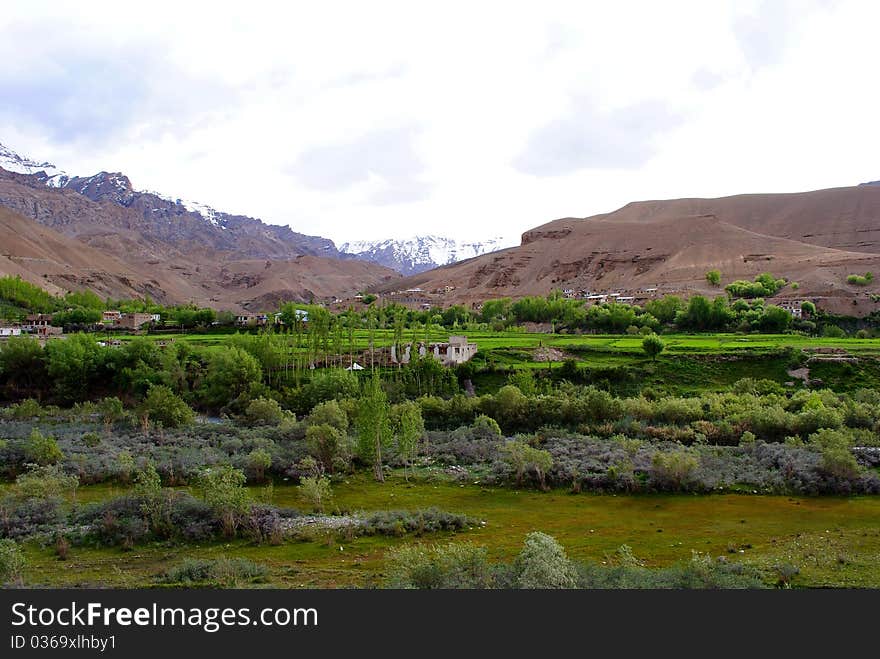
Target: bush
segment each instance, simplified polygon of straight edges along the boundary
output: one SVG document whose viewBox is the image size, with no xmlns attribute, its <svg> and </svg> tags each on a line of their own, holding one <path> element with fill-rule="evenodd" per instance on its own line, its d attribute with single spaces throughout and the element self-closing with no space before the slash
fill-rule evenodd
<svg viewBox="0 0 880 659">
<path fill-rule="evenodd" d="M 391 588 L 422 589 L 479 589 L 490 588 L 494 582 L 492 569 L 488 561 L 486 548 L 474 546 L 466 543 L 450 543 L 442 546 L 408 546 L 392 549 L 386 555 L 386 586 Z"/>
<path fill-rule="evenodd" d="M 479 523 L 465 515 L 446 512 L 435 508 L 430 508 L 423 510 L 410 511 L 400 510 L 380 511 L 370 514 L 360 523 L 358 528 L 359 532 L 365 535 L 376 535 L 399 536 L 409 533 L 420 535 L 427 533 L 464 531 Z"/>
<path fill-rule="evenodd" d="M 320 513 L 323 512 L 326 506 L 331 504 L 333 495 L 330 479 L 323 475 L 312 475 L 301 478 L 298 488 L 300 497 L 310 505 L 314 512 Z"/>
<path fill-rule="evenodd" d="M 696 455 L 684 450 L 678 450 L 667 452 L 657 452 L 652 459 L 650 477 L 653 486 L 658 489 L 675 491 L 688 489 L 695 484 L 694 474 L 699 466 L 699 461 Z"/>
<path fill-rule="evenodd" d="M 179 565 L 168 570 L 159 577 L 158 582 L 166 584 L 191 586 L 217 586 L 225 588 L 234 588 L 246 583 L 254 583 L 264 581 L 269 572 L 268 567 L 243 558 L 208 559 L 187 559 Z"/>
<path fill-rule="evenodd" d="M 526 537 L 524 546 L 516 561 L 514 567 L 516 584 L 518 588 L 529 589 L 564 589 L 575 588 L 577 584 L 577 576 L 574 566 L 567 557 L 563 548 L 552 536 L 539 532 L 531 532 Z"/>
<path fill-rule="evenodd" d="M 472 430 L 475 437 L 488 438 L 497 438 L 502 436 L 502 432 L 497 422 L 492 418 L 486 415 L 479 415 L 474 421 L 472 425 Z"/>
<path fill-rule="evenodd" d="M 324 469 L 330 473 L 334 472 L 338 466 L 345 466 L 348 456 L 347 446 L 341 431 L 335 427 L 326 423 L 309 426 L 306 432 L 306 443 L 310 455 L 320 462 Z"/>
<path fill-rule="evenodd" d="M 139 413 L 144 420 L 157 422 L 168 429 L 191 424 L 195 416 L 193 410 L 167 386 L 161 385 L 155 385 L 150 388 L 146 397 L 140 406 Z"/>
<path fill-rule="evenodd" d="M 2 539 L 0 542 L 0 584 L 6 584 L 15 582 L 21 585 L 23 572 L 26 566 L 26 561 L 23 553 L 17 543 L 9 539 Z"/>
<path fill-rule="evenodd" d="M 64 456 L 59 447 L 55 438 L 51 436 L 44 436 L 38 428 L 33 428 L 30 435 L 28 442 L 25 447 L 25 457 L 27 461 L 40 465 L 48 465 L 55 464 L 61 461 Z"/>
<path fill-rule="evenodd" d="M 248 424 L 253 425 L 278 425 L 284 417 L 284 412 L 278 402 L 269 398 L 259 397 L 250 402 L 245 411 L 245 419 Z"/>
<path fill-rule="evenodd" d="M 249 498 L 244 486 L 246 478 L 244 473 L 228 465 L 223 465 L 218 467 L 206 469 L 199 473 L 196 480 L 196 484 L 205 502 L 210 506 L 223 528 L 225 534 L 229 537 L 233 536 L 240 520 L 240 516 L 247 512 L 249 508 Z"/>
</svg>

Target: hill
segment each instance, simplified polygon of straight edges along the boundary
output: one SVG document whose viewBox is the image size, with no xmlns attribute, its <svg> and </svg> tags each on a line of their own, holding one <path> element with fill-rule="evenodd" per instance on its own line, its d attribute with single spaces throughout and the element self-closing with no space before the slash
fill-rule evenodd
<svg viewBox="0 0 880 659">
<path fill-rule="evenodd" d="M 393 288 L 421 288 L 427 291 L 455 287 L 443 296 L 444 302 L 469 304 L 496 297 L 544 294 L 556 289 L 584 292 L 637 292 L 656 287 L 659 293 L 716 294 L 720 291 L 706 283 L 705 272 L 718 268 L 722 273 L 722 286 L 736 279 L 749 279 L 765 271 L 798 283 L 797 291 L 788 286 L 780 295 L 815 300 L 831 311 L 860 315 L 878 308 L 869 295 L 878 292 L 876 283 L 864 288 L 846 283 L 846 275 L 880 270 L 880 187 L 858 186 L 791 194 L 754 194 L 712 199 L 687 199 L 635 202 L 613 212 L 585 218 L 562 218 L 525 232 L 518 246 L 410 277 L 393 284 Z"/>
</svg>

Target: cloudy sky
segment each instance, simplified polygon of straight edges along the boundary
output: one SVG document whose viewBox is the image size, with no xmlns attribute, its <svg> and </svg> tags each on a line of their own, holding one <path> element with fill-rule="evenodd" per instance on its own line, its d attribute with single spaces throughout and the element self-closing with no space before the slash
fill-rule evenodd
<svg viewBox="0 0 880 659">
<path fill-rule="evenodd" d="M 504 236 L 517 240 L 522 231 L 555 218 L 607 212 L 632 200 L 815 189 L 880 179 L 880 4 L 866 1 L 539 2 L 236 2 L 113 3 L 4 0 L 0 27 L 0 144 L 80 175 L 105 170 L 126 172 L 138 189 L 151 189 L 342 241 L 434 233 L 462 239 Z"/>
</svg>

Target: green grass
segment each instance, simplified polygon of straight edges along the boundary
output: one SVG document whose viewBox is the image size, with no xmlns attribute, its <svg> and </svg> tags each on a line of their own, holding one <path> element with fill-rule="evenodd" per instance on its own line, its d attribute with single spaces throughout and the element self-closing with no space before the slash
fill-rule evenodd
<svg viewBox="0 0 880 659">
<path fill-rule="evenodd" d="M 622 544 L 629 544 L 637 556 L 658 567 L 689 558 L 692 551 L 723 555 L 759 566 L 772 580 L 772 565 L 787 561 L 800 569 L 795 586 L 880 586 L 880 498 L 805 497 L 730 495 L 573 495 L 561 490 L 545 493 L 440 481 L 405 482 L 396 474 L 384 486 L 359 475 L 334 485 L 336 504 L 343 510 L 415 509 L 433 506 L 484 520 L 487 525 L 462 534 L 412 538 L 365 537 L 347 541 L 330 535 L 273 546 L 254 546 L 241 541 L 193 546 L 148 545 L 126 552 L 116 549 L 72 547 L 68 561 L 58 561 L 50 548 L 28 545 L 28 584 L 50 586 L 82 585 L 124 587 L 151 585 L 154 577 L 186 557 L 213 558 L 240 556 L 269 566 L 267 585 L 281 587 L 331 587 L 375 585 L 381 581 L 384 555 L 389 547 L 416 542 L 466 541 L 488 546 L 492 559 L 509 560 L 516 555 L 527 532 L 541 530 L 557 537 L 574 559 L 600 561 Z M 275 487 L 273 504 L 299 506 L 296 488 L 280 484 Z M 113 487 L 81 487 L 77 497 L 81 501 L 112 495 Z"/>
</svg>

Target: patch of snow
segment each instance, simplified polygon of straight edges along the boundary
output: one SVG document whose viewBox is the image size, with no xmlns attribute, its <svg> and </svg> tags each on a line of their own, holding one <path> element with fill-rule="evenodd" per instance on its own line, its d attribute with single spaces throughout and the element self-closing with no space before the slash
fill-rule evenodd
<svg viewBox="0 0 880 659">
<path fill-rule="evenodd" d="M 17 173 L 30 175 L 37 174 L 41 172 L 47 177 L 46 184 L 51 187 L 60 187 L 64 186 L 70 177 L 63 171 L 57 168 L 52 163 L 46 162 L 39 163 L 28 158 L 21 156 L 2 144 L 0 144 L 0 167 L 8 171 Z"/>
<path fill-rule="evenodd" d="M 397 268 L 403 272 L 414 272 L 454 263 L 518 244 L 518 240 L 496 237 L 482 241 L 460 240 L 434 235 L 426 235 L 403 239 L 389 239 L 378 241 L 354 241 L 345 243 L 340 247 L 341 251 Z"/>
</svg>

